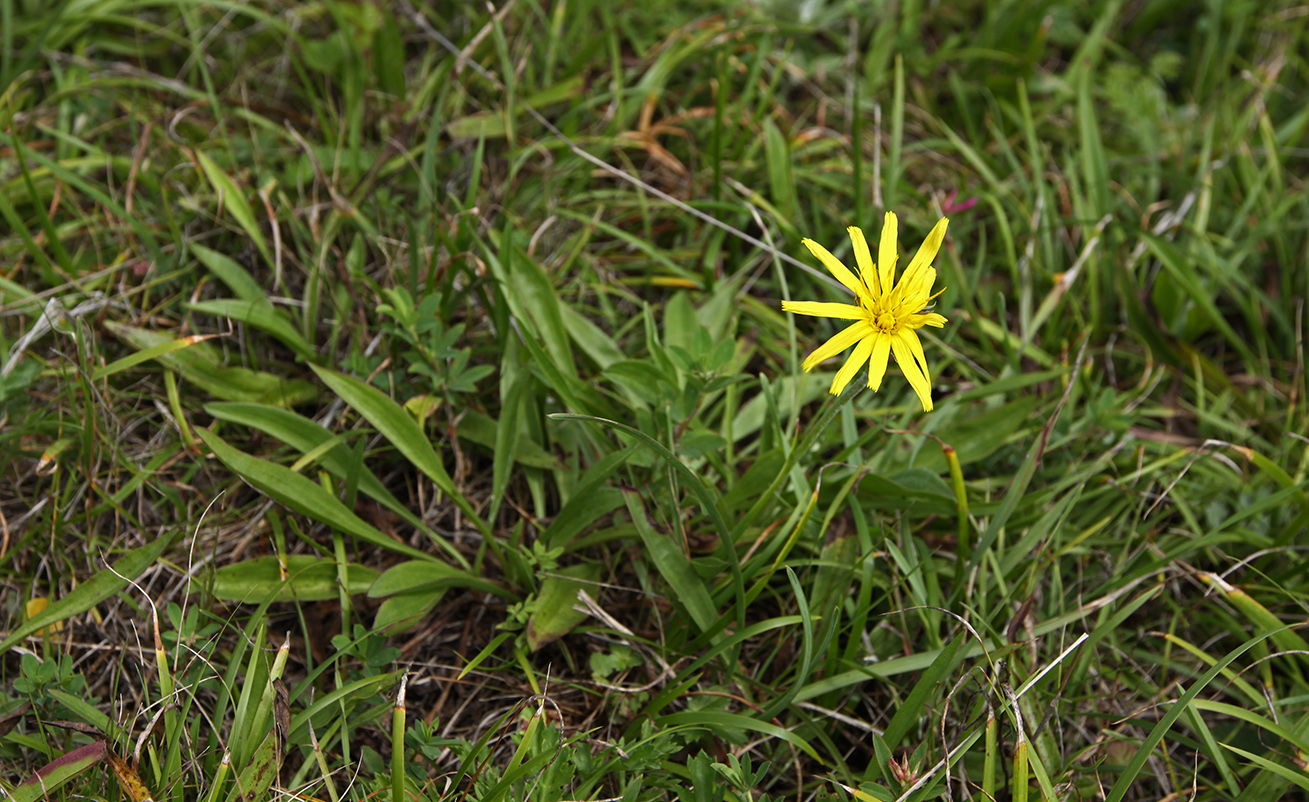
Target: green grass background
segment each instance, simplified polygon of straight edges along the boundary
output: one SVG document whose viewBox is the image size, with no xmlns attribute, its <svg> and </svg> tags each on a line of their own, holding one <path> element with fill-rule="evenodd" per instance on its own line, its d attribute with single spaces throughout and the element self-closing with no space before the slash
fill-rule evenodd
<svg viewBox="0 0 1309 802">
<path fill-rule="evenodd" d="M 1309 609 L 1305 300 L 1309 292 L 1309 16 L 1291 0 L 1010 0 L 714 3 L 282 1 L 0 0 L 0 785 L 16 801 L 50 798 L 503 800 L 1280 799 L 1309 790 L 1309 647 L 1299 632 Z M 952 220 L 937 265 L 947 326 L 926 336 L 937 409 L 926 415 L 893 365 L 881 391 L 825 395 L 835 362 L 804 375 L 798 361 L 835 330 L 828 321 L 782 315 L 780 299 L 845 300 L 799 243 L 810 236 L 852 262 L 843 229 L 855 223 L 875 238 L 884 210 L 898 212 L 904 259 L 941 215 Z"/>
</svg>

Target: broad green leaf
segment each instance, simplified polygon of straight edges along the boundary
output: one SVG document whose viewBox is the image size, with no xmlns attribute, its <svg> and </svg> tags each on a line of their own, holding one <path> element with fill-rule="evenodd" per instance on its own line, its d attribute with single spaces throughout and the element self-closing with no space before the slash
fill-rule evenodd
<svg viewBox="0 0 1309 802">
<path fill-rule="evenodd" d="M 796 217 L 797 206 L 795 185 L 792 169 L 792 159 L 789 143 L 770 116 L 765 121 L 764 129 L 765 137 L 765 153 L 772 201 L 780 216 L 778 222 L 786 229 L 794 231 L 799 222 Z"/>
<path fill-rule="evenodd" d="M 338 599 L 339 595 L 337 567 L 333 560 L 312 555 L 287 555 L 287 581 L 282 583 L 277 556 L 267 556 L 225 565 L 215 572 L 212 591 L 215 597 L 227 601 L 244 602 L 261 601 L 271 592 L 274 601 L 317 601 Z M 362 565 L 350 564 L 347 569 L 349 595 L 365 594 L 378 576 L 377 572 Z"/>
<path fill-rule="evenodd" d="M 250 300 L 228 299 L 216 299 L 184 304 L 186 309 L 224 319 L 229 318 L 272 335 L 299 356 L 308 360 L 313 359 L 318 355 L 292 323 L 288 316 L 265 299 Z"/>
<path fill-rule="evenodd" d="M 246 269 L 230 257 L 197 243 L 193 243 L 189 246 L 192 253 L 241 300 L 252 301 L 267 300 L 267 295 L 263 288 Z"/>
<path fill-rule="evenodd" d="M 504 494 L 507 488 L 511 471 L 515 463 L 516 447 L 519 436 L 521 416 L 520 403 L 531 374 L 519 372 L 507 391 L 502 394 L 500 416 L 497 426 L 497 432 L 494 451 L 489 519 L 496 520 Z"/>
<path fill-rule="evenodd" d="M 602 370 L 617 361 L 624 359 L 625 355 L 608 335 L 598 326 L 568 303 L 564 303 L 559 305 L 563 322 L 570 338 L 584 354 L 598 365 Z"/>
<path fill-rule="evenodd" d="M 257 429 L 271 435 L 304 454 L 315 452 L 338 437 L 317 423 L 295 412 L 263 404 L 218 402 L 206 405 L 204 410 L 214 417 Z M 467 568 L 467 560 L 447 539 L 432 530 L 416 515 L 391 494 L 372 472 L 364 468 L 356 470 L 350 449 L 339 442 L 322 454 L 318 464 L 336 479 L 345 482 L 355 472 L 359 490 L 425 534 L 454 560 Z"/>
<path fill-rule="evenodd" d="M 485 536 L 490 536 L 490 529 L 456 487 L 427 436 L 412 417 L 397 403 L 375 388 L 355 378 L 310 364 L 323 382 L 370 423 L 404 456 L 455 502 Z"/>
<path fill-rule="evenodd" d="M 556 413 L 549 416 L 556 420 L 580 420 L 594 422 L 628 435 L 665 460 L 696 497 L 702 508 L 714 523 L 717 533 L 730 548 L 730 531 L 723 520 L 717 506 L 717 500 L 712 492 L 700 479 L 698 475 L 685 465 L 674 453 L 642 431 L 618 422 L 597 417 L 564 413 Z"/>
<path fill-rule="evenodd" d="M 1259 361 L 1245 338 L 1239 335 L 1229 322 L 1227 317 L 1218 307 L 1214 299 L 1215 291 L 1202 285 L 1195 267 L 1175 245 L 1167 240 L 1142 232 L 1141 237 L 1149 249 L 1168 273 L 1203 311 L 1208 320 L 1243 357 L 1248 365 Z"/>
<path fill-rule="evenodd" d="M 692 347 L 692 342 L 699 325 L 687 291 L 679 291 L 672 296 L 665 305 L 663 311 L 663 344 L 668 347 L 677 346 L 689 351 Z"/>
<path fill-rule="evenodd" d="M 408 593 L 438 588 L 465 587 L 511 599 L 517 598 L 516 594 L 499 584 L 438 561 L 423 560 L 404 562 L 393 566 L 380 575 L 368 590 L 369 598 L 383 598 L 402 593 Z"/>
<path fill-rule="evenodd" d="M 600 565 L 593 563 L 581 563 L 562 568 L 545 578 L 538 593 L 534 609 L 527 624 L 526 637 L 530 650 L 534 652 L 566 634 L 588 617 L 587 613 L 573 609 L 579 604 L 578 592 L 584 590 L 596 596 L 595 583 L 600 577 Z"/>
<path fill-rule="evenodd" d="M 251 239 L 270 267 L 274 263 L 261 229 L 240 187 L 201 149 L 195 149 L 195 153 L 201 168 L 215 191 L 220 195 L 223 206 L 232 216 Z"/>
<path fill-rule="evenodd" d="M 564 323 L 560 302 L 550 278 L 534 260 L 514 244 L 511 230 L 498 235 L 496 243 L 499 247 L 498 259 L 488 260 L 497 280 L 501 283 L 506 299 L 518 317 L 528 319 L 535 328 L 555 369 L 567 377 L 576 378 L 578 374 L 574 362 L 573 347 Z"/>
<path fill-rule="evenodd" d="M 40 769 L 32 776 L 15 786 L 7 795 L 10 802 L 36 802 L 45 798 L 48 791 L 51 799 L 59 797 L 52 792 L 66 784 L 83 772 L 104 760 L 108 750 L 105 741 L 97 741 L 68 752 L 53 760 Z"/>
<path fill-rule="evenodd" d="M 374 617 L 373 624 L 374 629 L 384 634 L 390 635 L 405 631 L 420 623 L 423 619 L 447 593 L 448 587 L 436 587 L 425 590 L 420 590 L 392 595 L 383 601 Z"/>
<path fill-rule="evenodd" d="M 390 538 L 365 522 L 345 507 L 343 503 L 317 483 L 283 466 L 237 450 L 212 431 L 201 428 L 195 432 L 209 449 L 232 471 L 266 495 L 294 511 L 380 547 L 418 559 L 433 560 L 435 559 L 399 540 Z"/>
<path fill-rule="evenodd" d="M 405 99 L 406 84 L 405 79 L 405 51 L 404 42 L 395 18 L 389 9 L 383 6 L 380 11 L 382 20 L 374 35 L 372 46 L 374 69 L 380 89 L 401 101 Z"/>
<path fill-rule="evenodd" d="M 489 112 L 479 112 L 452 120 L 446 127 L 446 133 L 453 139 L 475 139 L 504 137 L 506 132 L 504 111 L 497 110 Z M 552 82 L 549 86 L 534 94 L 524 97 L 521 104 L 515 104 L 514 115 L 521 114 L 526 107 L 541 109 L 545 106 L 566 101 L 581 95 L 584 88 L 583 77 L 579 74 L 560 81 Z"/>
<path fill-rule="evenodd" d="M 277 777 L 279 769 L 277 740 L 285 734 L 270 730 L 242 768 L 236 782 L 226 798 L 228 802 L 238 802 L 242 800 L 261 800 Z"/>
<path fill-rule="evenodd" d="M 913 510 L 915 514 L 954 515 L 956 502 L 951 488 L 934 472 L 920 468 L 911 468 L 888 476 L 872 473 L 867 475 L 860 481 L 856 494 L 865 507 L 871 509 L 902 510 Z"/>
<path fill-rule="evenodd" d="M 549 526 L 541 535 L 541 540 L 550 547 L 565 546 L 588 526 L 624 504 L 621 492 L 615 488 L 606 486 L 594 486 L 582 490 L 574 494 L 551 522 Z"/>
<path fill-rule="evenodd" d="M 660 404 L 664 401 L 663 389 L 676 387 L 675 381 L 664 373 L 650 360 L 628 360 L 624 359 L 613 363 L 604 369 L 603 376 L 625 392 L 631 401 L 643 408 Z"/>
<path fill-rule="evenodd" d="M 1031 413 L 1038 400 L 1036 396 L 1025 396 L 1002 406 L 981 412 L 969 418 L 956 417 L 947 424 L 932 432 L 955 449 L 961 465 L 975 463 L 995 452 L 1017 431 L 1024 426 L 1033 424 Z M 919 449 L 913 463 L 914 467 L 923 468 L 938 474 L 947 472 L 948 468 L 941 450 L 933 447 Z"/>
<path fill-rule="evenodd" d="M 220 400 L 265 403 L 288 408 L 313 398 L 320 392 L 312 383 L 239 367 L 221 367 L 219 354 L 205 343 L 196 343 L 184 349 L 163 353 L 153 357 L 166 366 L 181 373 L 187 381 Z M 171 335 L 125 325 L 105 320 L 104 327 L 134 348 L 142 351 L 176 341 Z"/>
<path fill-rule="evenodd" d="M 808 374 L 782 376 L 774 382 L 774 391 L 778 404 L 778 415 L 784 422 L 797 412 L 792 405 L 793 398 L 798 407 L 804 407 L 826 396 L 834 373 L 816 371 Z M 760 430 L 766 422 L 768 402 L 763 393 L 758 393 L 739 409 L 733 422 L 732 435 L 738 442 Z"/>
<path fill-rule="evenodd" d="M 141 350 L 99 368 L 92 375 L 93 380 L 98 381 L 128 369 L 136 365 L 156 358 L 172 352 L 191 347 L 201 342 L 221 335 L 191 335 L 160 343 L 152 347 Z"/>
</svg>

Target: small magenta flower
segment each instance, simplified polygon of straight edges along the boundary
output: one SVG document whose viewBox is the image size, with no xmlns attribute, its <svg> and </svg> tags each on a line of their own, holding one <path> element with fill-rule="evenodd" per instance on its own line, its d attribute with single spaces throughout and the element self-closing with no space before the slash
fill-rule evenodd
<svg viewBox="0 0 1309 802">
<path fill-rule="evenodd" d="M 929 304 L 941 291 L 931 294 L 937 271 L 931 265 L 944 239 L 949 219 L 940 219 L 896 283 L 894 276 L 897 257 L 897 219 L 895 213 L 887 212 L 878 248 L 878 261 L 875 265 L 861 228 L 848 228 L 859 272 L 857 276 L 819 243 L 804 238 L 803 243 L 843 285 L 855 294 L 858 304 L 782 301 L 782 310 L 805 315 L 855 321 L 810 354 L 801 365 L 806 372 L 853 345 L 855 349 L 834 378 L 829 392 L 839 396 L 865 362 L 869 366 L 869 388 L 879 390 L 891 353 L 921 401 L 924 411 L 932 410 L 930 375 L 921 342 L 915 330 L 924 326 L 943 327 L 947 318 L 929 310 Z"/>
<path fill-rule="evenodd" d="M 958 193 L 956 189 L 951 189 L 941 204 L 942 211 L 947 214 L 961 213 L 972 209 L 978 202 L 978 198 L 974 196 L 958 202 L 956 200 Z"/>
</svg>

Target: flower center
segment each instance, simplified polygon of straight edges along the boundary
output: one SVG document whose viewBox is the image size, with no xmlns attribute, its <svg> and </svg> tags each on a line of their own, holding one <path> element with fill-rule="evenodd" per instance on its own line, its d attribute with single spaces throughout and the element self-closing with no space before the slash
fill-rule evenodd
<svg viewBox="0 0 1309 802">
<path fill-rule="evenodd" d="M 891 312 L 882 312 L 874 317 L 872 321 L 874 327 L 883 333 L 889 334 L 893 332 L 897 325 L 896 317 Z"/>
</svg>

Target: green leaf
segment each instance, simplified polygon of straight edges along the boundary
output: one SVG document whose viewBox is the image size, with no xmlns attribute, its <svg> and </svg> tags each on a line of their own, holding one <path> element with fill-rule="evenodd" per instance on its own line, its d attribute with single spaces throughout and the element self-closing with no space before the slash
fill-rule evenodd
<svg viewBox="0 0 1309 802">
<path fill-rule="evenodd" d="M 200 428 L 195 432 L 205 444 L 228 468 L 257 489 L 289 509 L 380 547 L 415 558 L 434 561 L 434 558 L 398 540 L 388 537 L 359 518 L 319 484 L 285 467 L 237 450 L 212 431 Z"/>
<path fill-rule="evenodd" d="M 405 53 L 404 42 L 395 18 L 389 8 L 381 6 L 382 23 L 374 34 L 372 45 L 374 68 L 380 89 L 402 101 L 405 97 L 406 84 L 405 79 Z"/>
<path fill-rule="evenodd" d="M 586 589 L 595 595 L 595 583 L 600 577 L 600 565 L 591 563 L 581 563 L 560 569 L 544 579 L 526 629 L 526 636 L 529 648 L 533 652 L 565 635 L 587 618 L 589 614 L 573 609 L 578 603 L 578 592 Z"/>
<path fill-rule="evenodd" d="M 263 601 L 271 592 L 274 602 L 335 600 L 339 597 L 337 566 L 333 560 L 312 555 L 287 555 L 287 581 L 282 583 L 277 556 L 270 556 L 257 558 L 223 566 L 215 572 L 212 590 L 215 597 L 222 600 L 240 602 Z M 378 576 L 378 572 L 357 563 L 346 566 L 350 595 L 365 594 Z"/>
<path fill-rule="evenodd" d="M 1007 442 L 1010 437 L 1023 426 L 1032 424 L 1031 413 L 1038 400 L 1036 396 L 1025 396 L 1005 405 L 992 409 L 987 409 L 969 418 L 957 417 L 934 432 L 940 439 L 954 447 L 962 466 L 977 462 L 992 454 Z M 913 465 L 940 474 L 949 470 L 940 448 L 921 448 L 915 458 Z"/>
<path fill-rule="evenodd" d="M 540 338 L 555 369 L 567 377 L 575 379 L 578 375 L 573 356 L 573 349 L 561 311 L 561 305 L 551 280 L 535 261 L 513 243 L 512 230 L 498 234 L 499 259 L 488 259 L 488 263 L 504 291 L 504 295 L 517 318 L 529 320 Z"/>
<path fill-rule="evenodd" d="M 230 318 L 273 336 L 299 356 L 307 360 L 315 359 L 317 354 L 292 323 L 288 316 L 265 299 L 249 300 L 227 299 L 214 299 L 184 304 L 186 309 L 224 319 Z"/>
<path fill-rule="evenodd" d="M 787 729 L 768 722 L 761 721 L 745 715 L 725 712 L 700 710 L 673 713 L 660 718 L 658 723 L 670 727 L 685 727 L 712 731 L 724 729 L 737 729 L 756 732 L 786 741 L 821 763 L 821 759 L 810 744 Z"/>
<path fill-rule="evenodd" d="M 519 436 L 521 413 L 520 401 L 531 375 L 525 371 L 518 373 L 508 390 L 502 395 L 500 417 L 498 423 L 494 451 L 489 519 L 496 520 L 515 460 L 517 443 Z"/>
<path fill-rule="evenodd" d="M 17 627 L 0 644 L 0 654 L 6 653 L 9 649 L 40 629 L 86 611 L 124 589 L 154 563 L 174 539 L 175 535 L 160 537 L 131 551 L 113 563 L 112 567 L 101 570 L 88 580 L 83 581 L 63 597 L 52 603 L 43 611 Z"/>
<path fill-rule="evenodd" d="M 936 473 L 920 468 L 912 468 L 889 476 L 872 473 L 867 474 L 860 482 L 856 495 L 868 509 L 905 510 L 912 509 L 915 514 L 953 515 L 956 508 L 956 501 L 951 489 Z"/>
<path fill-rule="evenodd" d="M 465 440 L 495 450 L 500 425 L 495 419 L 474 409 L 464 409 L 461 413 L 455 427 L 455 431 L 461 442 Z M 534 441 L 520 433 L 517 438 L 514 450 L 514 460 L 523 466 L 555 470 L 563 469 L 564 465 L 558 458 L 547 451 Z"/>
<path fill-rule="evenodd" d="M 47 792 L 52 800 L 59 797 L 52 792 L 63 786 L 88 769 L 105 760 L 107 752 L 106 741 L 96 741 L 64 754 L 45 765 L 32 776 L 20 783 L 7 793 L 10 802 L 37 802 L 47 797 Z"/>
<path fill-rule="evenodd" d="M 1204 313 L 1208 320 L 1242 356 L 1249 365 L 1259 361 L 1246 339 L 1238 334 L 1228 321 L 1227 317 L 1218 307 L 1214 299 L 1214 291 L 1202 286 L 1199 280 L 1199 274 L 1189 259 L 1170 241 L 1142 232 L 1141 237 L 1149 249 L 1168 273 Z"/>
<path fill-rule="evenodd" d="M 584 354 L 598 365 L 602 370 L 614 363 L 625 358 L 624 353 L 602 329 L 585 316 L 573 308 L 569 303 L 559 305 L 564 325 L 570 338 Z"/>
<path fill-rule="evenodd" d="M 499 584 L 438 561 L 422 560 L 401 563 L 390 568 L 377 578 L 368 591 L 369 598 L 383 598 L 398 594 L 438 588 L 465 587 L 511 599 L 517 599 L 516 594 Z"/>
<path fill-rule="evenodd" d="M 261 800 L 277 777 L 280 766 L 277 760 L 278 754 L 277 739 L 286 735 L 270 730 L 245 764 L 240 773 L 238 779 L 226 797 L 227 802 L 237 802 L 241 800 Z"/>
<path fill-rule="evenodd" d="M 1166 711 L 1140 745 L 1106 796 L 1106 802 L 1120 802 L 1135 782 L 1142 768 L 1173 724 L 1192 703 L 1195 698 L 1230 664 L 1247 651 L 1272 636 L 1287 631 L 1290 627 L 1283 627 L 1272 632 L 1266 632 L 1236 647 L 1198 679 L 1172 704 L 1162 709 Z"/>
<path fill-rule="evenodd" d="M 581 488 L 571 496 L 569 500 L 551 522 L 549 526 L 541 535 L 541 539 L 548 547 L 564 547 L 588 526 L 624 504 L 621 492 L 614 488 L 601 485 L 595 485 Z"/>
<path fill-rule="evenodd" d="M 474 139 L 503 137 L 506 133 L 506 116 L 503 111 L 497 110 L 492 112 L 479 112 L 452 120 L 446 127 L 446 133 L 453 139 Z M 526 107 L 541 109 L 546 106 L 580 97 L 585 87 L 582 75 L 578 74 L 570 78 L 555 82 L 538 92 L 523 98 L 521 103 L 515 105 L 513 114 L 521 114 Z"/>
<path fill-rule="evenodd" d="M 251 239 L 270 267 L 274 262 L 268 248 L 261 229 L 241 189 L 203 150 L 197 148 L 194 152 L 202 170 L 216 192 L 220 195 L 223 206 L 232 216 Z"/>
<path fill-rule="evenodd" d="M 772 199 L 780 217 L 778 222 L 785 228 L 793 230 L 798 223 L 796 216 L 796 192 L 792 169 L 792 161 L 789 143 L 771 117 L 766 117 L 765 122 L 765 153 Z"/>
<path fill-rule="evenodd" d="M 449 588 L 438 587 L 429 589 L 396 594 L 385 599 L 378 609 L 373 621 L 373 629 L 388 635 L 396 634 L 416 626 L 436 605 L 446 594 Z"/>
<path fill-rule="evenodd" d="M 97 369 L 92 375 L 93 381 L 98 381 L 128 369 L 136 365 L 182 349 L 191 347 L 203 341 L 207 337 L 198 335 L 193 335 L 159 343 L 154 346 L 136 352 Z"/>
<path fill-rule="evenodd" d="M 217 277 L 227 285 L 237 298 L 248 301 L 267 300 L 267 296 L 263 288 L 246 269 L 230 257 L 197 243 L 193 243 L 189 246 L 192 253 Z"/>
<path fill-rule="evenodd" d="M 490 528 L 471 505 L 457 489 L 424 431 L 402 407 L 380 391 L 355 378 L 310 364 L 322 381 L 378 430 L 403 455 L 443 492 L 450 496 L 459 507 L 486 537 L 491 535 Z"/>
<path fill-rule="evenodd" d="M 657 532 L 651 524 L 639 495 L 635 490 L 623 490 L 623 495 L 629 512 L 650 558 L 673 591 L 671 601 L 684 607 L 699 629 L 704 632 L 715 623 L 717 616 L 710 594 L 680 547 L 670 535 Z"/>
<path fill-rule="evenodd" d="M 215 418 L 236 423 L 263 431 L 304 454 L 316 452 L 329 442 L 338 439 L 331 432 L 317 423 L 293 411 L 262 404 L 218 402 L 206 405 L 205 410 Z M 353 455 L 347 446 L 339 442 L 321 455 L 318 464 L 336 479 L 346 483 L 357 472 L 358 489 L 426 535 L 455 561 L 467 568 L 467 560 L 446 538 L 433 531 L 416 515 L 391 494 L 372 472 L 366 469 L 356 469 Z"/>
<path fill-rule="evenodd" d="M 582 420 L 598 423 L 633 437 L 666 461 L 674 469 L 695 495 L 706 513 L 712 520 L 719 535 L 728 548 L 732 547 L 730 531 L 722 518 L 717 506 L 717 500 L 712 492 L 700 479 L 697 474 L 689 469 L 674 453 L 642 431 L 618 422 L 598 417 L 565 413 L 554 413 L 549 416 L 557 420 Z"/>
<path fill-rule="evenodd" d="M 896 712 L 884 733 L 884 739 L 887 746 L 893 751 L 912 727 L 925 718 L 926 709 L 931 697 L 939 688 L 945 677 L 953 670 L 960 647 L 964 641 L 964 637 L 955 637 L 942 648 L 930 665 L 922 674 L 909 694 L 897 708 Z"/>
<path fill-rule="evenodd" d="M 1226 743 L 1220 743 L 1221 746 L 1227 749 L 1259 766 L 1265 770 L 1277 775 L 1309 792 L 1309 774 L 1282 765 L 1266 758 L 1231 745 Z"/>
<path fill-rule="evenodd" d="M 190 347 L 171 351 L 165 350 L 152 357 L 166 366 L 181 373 L 188 381 L 216 398 L 227 401 L 259 402 L 287 408 L 314 398 L 320 391 L 311 383 L 239 367 L 221 367 L 218 353 L 205 343 L 194 343 Z M 144 351 L 177 341 L 171 335 L 130 326 L 108 320 L 104 322 L 105 328 L 134 348 Z"/>
</svg>

